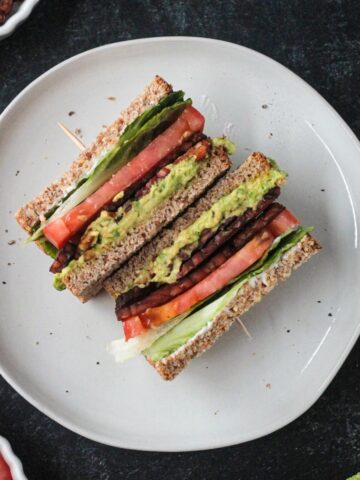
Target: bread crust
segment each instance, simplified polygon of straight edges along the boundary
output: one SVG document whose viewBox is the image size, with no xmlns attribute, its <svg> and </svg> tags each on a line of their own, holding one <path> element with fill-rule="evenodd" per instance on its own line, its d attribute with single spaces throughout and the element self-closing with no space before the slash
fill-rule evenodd
<svg viewBox="0 0 360 480">
<path fill-rule="evenodd" d="M 73 188 L 85 173 L 92 167 L 96 160 L 100 156 L 110 147 L 115 144 L 125 127 L 148 108 L 157 103 L 163 97 L 172 92 L 172 86 L 159 76 L 155 76 L 153 80 L 144 88 L 143 92 L 134 99 L 127 108 L 122 111 L 117 119 L 103 131 L 99 133 L 96 139 L 89 147 L 79 154 L 77 158 L 70 166 L 63 176 L 49 185 L 36 197 L 18 210 L 15 215 L 16 219 L 22 228 L 30 233 L 37 222 L 42 220 L 45 214 L 59 202 L 65 196 L 66 192 Z"/>
<path fill-rule="evenodd" d="M 270 169 L 271 165 L 266 156 L 258 152 L 251 154 L 245 162 L 238 168 L 234 171 L 228 173 L 220 180 L 201 198 L 168 228 L 165 228 L 152 242 L 147 245 L 136 255 L 104 283 L 104 287 L 109 294 L 115 298 L 126 289 L 127 285 L 137 276 L 139 272 L 149 261 L 157 256 L 163 249 L 172 244 L 174 240 L 180 232 L 194 222 L 203 212 L 207 210 L 221 197 L 229 193 L 241 183 L 247 181 L 251 180 Z"/>
<path fill-rule="evenodd" d="M 296 245 L 283 255 L 277 263 L 271 267 L 253 282 L 251 281 L 245 284 L 225 310 L 215 317 L 208 328 L 200 332 L 183 346 L 175 352 L 162 360 L 154 362 L 147 356 L 147 361 L 152 365 L 165 380 L 172 380 L 185 368 L 192 359 L 201 355 L 216 342 L 217 339 L 230 328 L 234 321 L 242 315 L 257 303 L 277 285 L 279 281 L 285 281 L 291 274 L 295 270 L 308 260 L 321 249 L 319 244 L 311 235 L 307 234 Z"/>
<path fill-rule="evenodd" d="M 108 246 L 100 250 L 98 254 L 83 265 L 76 266 L 64 276 L 63 281 L 67 288 L 84 303 L 103 288 L 104 281 L 143 246 L 157 235 L 167 225 L 179 215 L 201 195 L 222 175 L 230 168 L 230 162 L 227 152 L 222 148 L 217 148 L 208 159 L 203 161 L 196 177 L 189 186 L 180 190 L 172 197 L 163 202 L 159 208 L 144 222 L 130 231 L 125 238 L 117 242 L 113 242 Z"/>
</svg>

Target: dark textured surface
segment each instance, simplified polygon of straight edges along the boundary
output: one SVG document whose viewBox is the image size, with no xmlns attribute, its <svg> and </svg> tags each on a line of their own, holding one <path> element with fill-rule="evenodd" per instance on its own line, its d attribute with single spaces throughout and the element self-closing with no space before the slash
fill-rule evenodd
<svg viewBox="0 0 360 480">
<path fill-rule="evenodd" d="M 140 1 L 135 0 L 98 2 L 91 0 L 66 1 L 62 0 L 42 0 L 28 21 L 19 28 L 14 35 L 0 43 L 0 112 L 31 81 L 57 63 L 75 54 L 99 45 L 127 39 L 165 35 L 195 35 L 219 38 L 248 46 L 272 57 L 293 70 L 320 92 L 338 111 L 359 137 L 360 131 L 360 9 L 358 0 L 348 1 L 303 0 L 223 1 L 200 2 Z M 0 379 L 0 433 L 8 438 L 22 461 L 29 480 L 190 479 L 230 479 L 275 480 L 290 479 L 341 480 L 360 469 L 359 342 L 343 367 L 320 400 L 303 416 L 285 428 L 265 438 L 246 444 L 209 452 L 169 454 L 133 452 L 106 447 L 80 437 L 59 426 L 33 408 Z"/>
</svg>

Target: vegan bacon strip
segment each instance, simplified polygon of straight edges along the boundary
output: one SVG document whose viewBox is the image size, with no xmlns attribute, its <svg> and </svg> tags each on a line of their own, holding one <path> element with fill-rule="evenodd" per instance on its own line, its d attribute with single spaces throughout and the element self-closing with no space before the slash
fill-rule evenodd
<svg viewBox="0 0 360 480">
<path fill-rule="evenodd" d="M 164 304 L 194 286 L 219 267 L 236 252 L 249 242 L 256 234 L 267 226 L 277 216 L 284 210 L 283 206 L 275 202 L 259 217 L 251 222 L 225 245 L 223 249 L 210 258 L 205 264 L 194 270 L 173 284 L 167 284 L 157 289 L 137 302 L 127 306 L 123 306 L 121 296 L 117 298 L 115 312 L 119 321 L 123 321 L 130 317 L 138 315 L 144 312 L 149 308 L 156 307 Z"/>
</svg>

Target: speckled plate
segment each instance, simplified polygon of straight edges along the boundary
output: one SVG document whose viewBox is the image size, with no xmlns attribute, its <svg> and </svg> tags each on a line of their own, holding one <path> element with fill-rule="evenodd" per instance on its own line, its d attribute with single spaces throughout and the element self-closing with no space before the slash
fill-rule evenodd
<svg viewBox="0 0 360 480">
<path fill-rule="evenodd" d="M 244 442 L 269 433 L 292 421 L 310 407 L 325 389 L 344 361 L 359 333 L 359 258 L 357 223 L 360 199 L 360 151 L 358 141 L 336 112 L 309 86 L 288 70 L 267 57 L 246 48 L 214 40 L 175 37 L 140 40 L 110 45 L 81 54 L 55 67 L 30 85 L 17 97 L 1 116 L 0 177 L 1 272 L 0 287 L 0 361 L 2 374 L 14 388 L 39 409 L 66 427 L 97 441 L 121 447 L 149 450 L 176 451 L 214 448 Z M 83 306 L 68 293 L 52 290 L 48 259 L 33 245 L 23 246 L 20 240 L 24 235 L 13 219 L 15 210 L 63 171 L 77 153 L 76 147 L 65 137 L 55 123 L 60 120 L 72 129 L 80 128 L 84 144 L 89 143 L 103 124 L 108 124 L 157 72 L 179 88 L 184 89 L 207 118 L 206 130 L 210 135 L 229 134 L 239 147 L 234 162 L 241 163 L 252 150 L 259 150 L 278 160 L 290 176 L 281 199 L 304 223 L 316 225 L 315 234 L 324 247 L 322 252 L 242 318 L 253 338 L 248 338 L 236 324 L 206 355 L 191 364 L 175 381 L 166 384 L 141 357 L 123 365 L 115 364 L 105 351 L 105 344 L 120 335 L 121 328 L 114 318 L 112 301 L 104 294 Z"/>
</svg>

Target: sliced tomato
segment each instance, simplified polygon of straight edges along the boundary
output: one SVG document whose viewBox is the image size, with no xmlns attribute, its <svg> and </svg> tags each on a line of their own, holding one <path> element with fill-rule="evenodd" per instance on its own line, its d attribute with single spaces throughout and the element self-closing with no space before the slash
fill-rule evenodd
<svg viewBox="0 0 360 480">
<path fill-rule="evenodd" d="M 272 233 L 275 237 L 280 235 L 290 229 L 300 224 L 299 220 L 289 211 L 285 209 L 277 216 L 275 218 L 271 223 L 269 227 Z"/>
<path fill-rule="evenodd" d="M 139 317 L 131 317 L 130 319 L 123 322 L 123 326 L 125 339 L 126 341 L 131 338 L 138 336 L 144 333 L 148 330 L 145 326 L 144 328 L 142 321 Z"/>
<path fill-rule="evenodd" d="M 13 478 L 11 473 L 10 468 L 1 454 L 0 455 L 0 480 L 12 480 L 12 478 Z"/>
<path fill-rule="evenodd" d="M 184 140 L 193 134 L 202 131 L 204 124 L 204 116 L 193 107 L 189 106 L 182 113 L 174 123 L 167 129 L 163 133 L 159 135 L 136 156 L 131 160 L 116 173 L 104 184 L 84 201 L 75 207 L 69 212 L 62 217 L 50 222 L 44 229 L 44 234 L 49 241 L 57 248 L 62 248 L 69 239 L 79 231 L 83 229 L 96 214 L 120 192 L 125 190 L 133 185 L 154 168 L 169 154 L 182 144 Z"/>
</svg>

